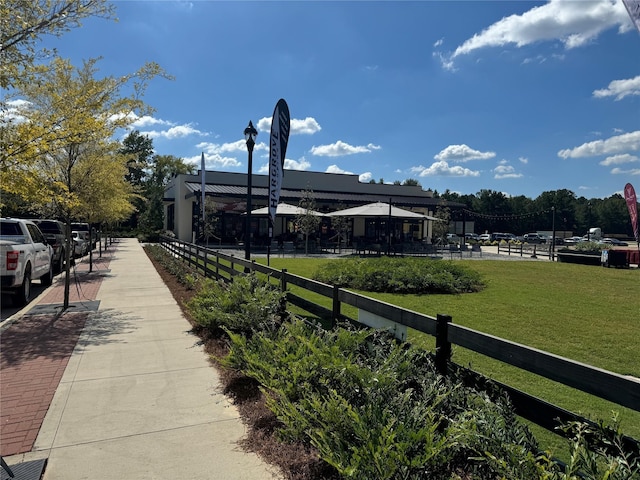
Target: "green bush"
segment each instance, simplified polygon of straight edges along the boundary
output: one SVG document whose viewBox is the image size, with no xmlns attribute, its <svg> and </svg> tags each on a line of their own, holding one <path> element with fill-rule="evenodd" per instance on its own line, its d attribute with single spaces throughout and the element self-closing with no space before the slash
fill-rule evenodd
<svg viewBox="0 0 640 480">
<path fill-rule="evenodd" d="M 255 331 L 274 328 L 280 323 L 284 304 L 284 294 L 272 286 L 261 281 L 254 275 L 243 275 L 234 277 L 233 283 L 226 284 L 222 281 L 216 281 L 209 279 L 204 280 L 199 291 L 193 299 L 188 303 L 187 308 L 197 323 L 213 332 L 218 331 L 223 328 L 249 336 Z"/>
<path fill-rule="evenodd" d="M 452 261 L 435 260 L 428 258 L 404 258 L 382 257 L 380 258 L 354 259 L 340 259 L 323 265 L 315 274 L 313 278 L 319 281 L 339 286 L 374 292 L 407 293 L 417 294 L 436 293 L 449 293 L 447 294 L 474 292 L 482 289 L 484 285 L 479 274 L 467 267 Z"/>
<path fill-rule="evenodd" d="M 269 405 L 283 425 L 279 433 L 285 441 L 298 440 L 314 445 L 324 460 L 333 466 L 346 478 L 367 479 L 450 478 L 450 472 L 460 467 L 466 472 L 473 472 L 481 478 L 494 478 L 499 469 L 489 460 L 495 458 L 509 478 L 533 478 L 539 467 L 535 458 L 537 447 L 528 429 L 517 421 L 506 399 L 490 400 L 487 394 L 464 387 L 454 378 L 446 378 L 437 374 L 431 356 L 425 351 L 400 345 L 384 332 L 358 331 L 341 328 L 328 332 L 313 329 L 298 321 L 285 323 L 280 330 L 256 334 L 250 339 L 231 333 L 232 349 L 225 362 L 228 366 L 239 369 L 258 381 L 267 389 Z"/>
<path fill-rule="evenodd" d="M 603 244 L 599 244 L 596 242 L 589 241 L 589 242 L 585 241 L 583 242 L 579 242 L 574 246 L 574 250 L 580 252 L 599 252 L 603 249 L 609 248 L 608 246 Z"/>
</svg>

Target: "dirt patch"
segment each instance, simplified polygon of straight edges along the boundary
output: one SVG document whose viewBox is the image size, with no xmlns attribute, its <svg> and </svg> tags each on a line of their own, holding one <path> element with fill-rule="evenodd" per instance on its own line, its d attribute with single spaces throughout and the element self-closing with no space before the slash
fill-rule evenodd
<svg viewBox="0 0 640 480">
<path fill-rule="evenodd" d="M 336 480 L 340 478 L 333 468 L 320 459 L 317 452 L 311 447 L 298 443 L 291 444 L 280 441 L 277 435 L 279 421 L 267 406 L 265 397 L 256 381 L 237 372 L 223 367 L 216 359 L 226 356 L 229 350 L 229 345 L 224 337 L 211 335 L 205 330 L 195 324 L 186 307 L 187 303 L 193 298 L 196 292 L 188 288 L 173 275 L 167 272 L 152 256 L 148 256 L 192 327 L 192 332 L 201 338 L 206 352 L 210 355 L 211 363 L 219 372 L 224 392 L 238 408 L 240 415 L 248 430 L 246 437 L 241 441 L 240 446 L 246 450 L 260 455 L 266 462 L 279 468 L 285 479 L 292 480 Z"/>
</svg>

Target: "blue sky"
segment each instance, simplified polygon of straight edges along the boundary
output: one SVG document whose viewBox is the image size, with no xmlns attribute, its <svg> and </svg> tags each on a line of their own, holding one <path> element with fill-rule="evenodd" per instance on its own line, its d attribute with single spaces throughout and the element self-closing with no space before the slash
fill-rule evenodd
<svg viewBox="0 0 640 480">
<path fill-rule="evenodd" d="M 134 127 L 152 138 L 157 154 L 176 155 L 199 165 L 201 152 L 205 152 L 207 170 L 247 172 L 247 154 L 243 131 L 251 119 L 259 131 L 253 164 L 255 173 L 266 173 L 270 118 L 278 98 L 285 98 L 293 119 L 285 169 L 358 174 L 362 181 L 418 179 L 423 188 L 471 194 L 487 189 L 534 198 L 544 191 L 567 188 L 586 198 L 606 197 L 621 192 L 627 181 L 640 188 L 640 36 L 621 0 L 497 1 L 321 1 L 148 1 L 115 1 L 119 22 L 93 18 L 60 38 L 48 37 L 43 42 L 79 66 L 82 60 L 100 56 L 98 77 L 131 73 L 148 61 L 158 62 L 175 80 L 154 79 L 143 99 L 156 110 L 153 116 L 139 118 Z"/>
</svg>

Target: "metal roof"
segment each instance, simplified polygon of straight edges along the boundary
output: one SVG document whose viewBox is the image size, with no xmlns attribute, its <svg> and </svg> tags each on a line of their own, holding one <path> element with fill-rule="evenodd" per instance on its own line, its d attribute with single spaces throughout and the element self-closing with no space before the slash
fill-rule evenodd
<svg viewBox="0 0 640 480">
<path fill-rule="evenodd" d="M 346 193 L 330 191 L 318 191 L 314 190 L 313 194 L 315 201 L 330 202 L 341 202 L 351 204 L 357 204 L 375 202 L 380 201 L 388 203 L 390 199 L 389 195 L 353 193 Z M 243 198 L 247 195 L 247 186 L 205 184 L 205 195 L 213 195 Z M 440 198 L 395 195 L 391 198 L 392 203 L 407 206 L 435 207 L 442 202 Z M 294 199 L 298 200 L 302 198 L 305 192 L 301 190 L 282 189 L 280 193 L 280 200 L 290 199 Z M 186 187 L 190 193 L 186 196 L 189 197 L 201 194 L 201 183 L 197 182 L 185 182 Z M 260 187 L 252 187 L 252 197 L 255 199 L 267 199 L 269 194 L 268 188 Z M 460 203 L 447 201 L 447 206 L 452 207 L 465 207 Z"/>
</svg>

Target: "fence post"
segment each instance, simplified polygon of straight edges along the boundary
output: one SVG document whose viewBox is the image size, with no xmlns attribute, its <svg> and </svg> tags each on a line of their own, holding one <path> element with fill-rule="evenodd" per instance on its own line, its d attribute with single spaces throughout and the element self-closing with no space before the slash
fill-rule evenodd
<svg viewBox="0 0 640 480">
<path fill-rule="evenodd" d="M 341 304 L 339 300 L 339 287 L 334 285 L 333 288 L 333 301 L 332 312 L 333 310 L 332 317 L 332 328 L 336 326 L 341 314 Z"/>
<path fill-rule="evenodd" d="M 286 277 L 287 269 L 282 269 L 281 272 L 280 286 L 281 290 L 283 293 L 286 292 L 287 286 Z"/>
<path fill-rule="evenodd" d="M 447 375 L 447 364 L 451 358 L 452 353 L 451 344 L 448 340 L 448 324 L 452 321 L 452 317 L 448 315 L 437 314 L 436 333 L 436 355 L 435 362 L 438 372 L 443 375 Z"/>
<path fill-rule="evenodd" d="M 531 258 L 537 258 L 536 249 L 537 251 L 537 245 L 534 244 L 533 253 L 531 256 Z"/>
</svg>

